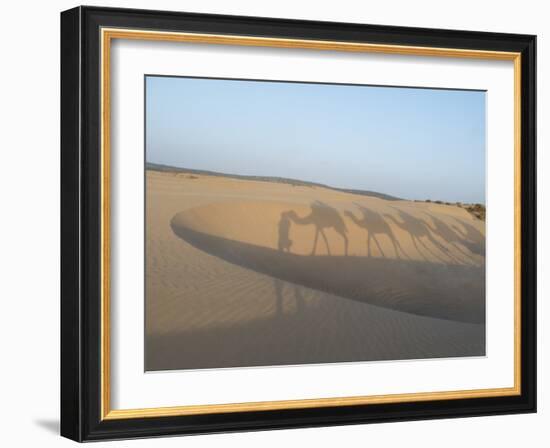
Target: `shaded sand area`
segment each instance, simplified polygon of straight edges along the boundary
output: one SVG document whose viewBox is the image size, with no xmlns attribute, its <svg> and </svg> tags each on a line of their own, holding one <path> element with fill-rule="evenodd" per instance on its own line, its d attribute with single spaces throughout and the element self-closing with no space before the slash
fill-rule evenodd
<svg viewBox="0 0 550 448">
<path fill-rule="evenodd" d="M 485 355 L 485 224 L 460 207 L 430 203 L 390 200 L 338 191 L 327 188 L 192 173 L 146 170 L 146 370 L 184 369 L 471 356 Z"/>
</svg>

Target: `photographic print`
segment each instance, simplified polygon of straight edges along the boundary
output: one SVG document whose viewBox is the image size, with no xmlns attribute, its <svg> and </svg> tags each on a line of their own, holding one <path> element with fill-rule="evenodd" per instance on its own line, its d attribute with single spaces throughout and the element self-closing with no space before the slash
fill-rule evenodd
<svg viewBox="0 0 550 448">
<path fill-rule="evenodd" d="M 264 366 L 476 356 L 485 356 L 485 91 L 154 76 L 146 76 L 146 217 L 146 318 L 145 365 L 147 371 L 164 370 Z"/>
</svg>

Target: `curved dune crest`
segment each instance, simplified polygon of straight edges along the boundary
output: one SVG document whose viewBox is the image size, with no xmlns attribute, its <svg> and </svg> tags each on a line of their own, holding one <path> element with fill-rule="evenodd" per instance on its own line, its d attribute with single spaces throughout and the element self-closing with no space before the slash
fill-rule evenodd
<svg viewBox="0 0 550 448">
<path fill-rule="evenodd" d="M 330 202 L 313 201 L 309 205 L 266 201 L 235 201 L 215 203 L 186 210 L 173 216 L 170 224 L 173 231 L 178 237 L 200 250 L 229 262 L 275 278 L 342 297 L 414 314 L 471 323 L 483 323 L 485 319 L 483 246 L 484 236 L 482 226 L 469 221 L 467 217 L 442 213 L 430 209 L 418 211 L 403 205 L 387 205 L 387 201 L 371 199 L 366 206 L 364 202 Z"/>
<path fill-rule="evenodd" d="M 476 223 L 465 211 L 461 217 L 454 211 L 446 213 L 427 208 L 418 210 L 406 205 L 388 205 L 388 201 L 372 199 L 366 204 L 358 202 L 328 202 L 313 201 L 309 204 L 271 201 L 235 201 L 219 202 L 186 210 L 175 215 L 172 220 L 172 226 L 182 227 L 209 235 L 300 255 L 351 255 L 377 258 L 414 260 L 445 264 L 480 265 L 484 260 L 484 223 Z"/>
</svg>

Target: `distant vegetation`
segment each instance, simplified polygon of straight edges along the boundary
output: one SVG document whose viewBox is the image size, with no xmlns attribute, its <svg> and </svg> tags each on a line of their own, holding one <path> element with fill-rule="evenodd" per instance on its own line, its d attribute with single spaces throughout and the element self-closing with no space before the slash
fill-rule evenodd
<svg viewBox="0 0 550 448">
<path fill-rule="evenodd" d="M 485 205 L 479 204 L 462 204 L 462 207 L 465 209 L 475 217 L 483 221 L 485 221 L 486 217 L 486 209 Z"/>
<path fill-rule="evenodd" d="M 437 200 L 433 200 L 428 199 L 423 201 L 419 200 L 415 200 L 415 202 L 422 202 L 439 204 L 443 204 L 452 206 L 456 206 L 464 209 L 474 216 L 476 218 L 484 222 L 486 218 L 486 209 L 485 205 L 479 203 L 475 203 L 471 204 L 459 202 L 448 202 Z"/>
<path fill-rule="evenodd" d="M 319 183 L 279 177 L 263 176 L 254 176 L 231 174 L 222 173 L 204 170 L 199 170 L 175 167 L 166 165 L 151 163 L 147 163 L 146 169 L 163 172 L 184 173 L 194 175 L 202 175 L 226 177 L 230 178 L 246 180 L 280 183 L 288 184 L 293 186 L 320 187 L 342 192 L 365 196 L 369 196 L 391 201 L 402 200 L 402 199 L 390 195 L 366 190 L 362 190 L 348 189 L 333 187 Z"/>
</svg>

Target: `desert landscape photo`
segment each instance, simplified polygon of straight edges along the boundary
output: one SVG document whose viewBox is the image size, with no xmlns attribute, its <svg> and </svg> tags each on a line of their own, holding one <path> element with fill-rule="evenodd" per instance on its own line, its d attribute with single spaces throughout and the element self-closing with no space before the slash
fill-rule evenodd
<svg viewBox="0 0 550 448">
<path fill-rule="evenodd" d="M 485 92 L 165 77 L 146 77 L 145 258 L 145 367 L 146 371 L 400 360 L 485 355 Z"/>
</svg>

